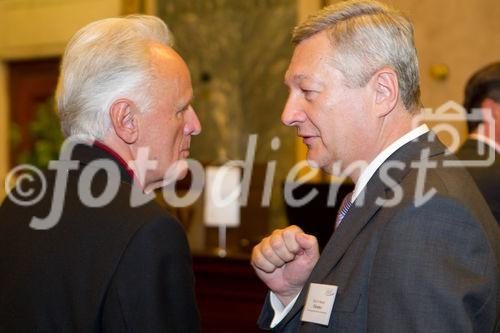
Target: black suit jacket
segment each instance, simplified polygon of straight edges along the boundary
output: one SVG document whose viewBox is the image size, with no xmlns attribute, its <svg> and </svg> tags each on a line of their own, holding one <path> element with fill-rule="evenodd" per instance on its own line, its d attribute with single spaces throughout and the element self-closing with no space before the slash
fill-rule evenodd
<svg viewBox="0 0 500 333">
<path fill-rule="evenodd" d="M 498 223 L 500 223 L 500 154 L 495 150 L 487 145 L 483 145 L 485 149 L 485 153 L 483 155 L 479 154 L 479 141 L 472 139 L 468 139 L 463 145 L 458 152 L 457 155 L 461 160 L 468 161 L 478 161 L 485 160 L 490 153 L 495 159 L 492 165 L 485 167 L 481 166 L 475 167 L 471 166 L 467 168 L 484 196 Z"/>
<path fill-rule="evenodd" d="M 365 204 L 357 207 L 358 197 L 329 241 L 298 299 L 289 313 L 273 330 L 279 332 L 381 332 L 385 333 L 418 332 L 454 333 L 459 332 L 493 332 L 498 325 L 500 303 L 499 279 L 500 253 L 500 231 L 491 213 L 470 176 L 462 167 L 443 168 L 445 148 L 439 142 L 431 142 L 424 136 L 396 151 L 371 178 L 364 191 Z M 325 326 L 301 321 L 300 318 L 310 283 L 329 284 L 339 286 L 329 323 Z M 420 205 L 415 204 L 415 192 L 418 182 L 418 170 L 411 167 L 411 161 L 418 162 L 421 151 L 428 152 L 436 167 L 428 170 L 425 179 L 424 194 L 432 190 L 436 191 L 430 200 Z M 258 322 L 261 328 L 268 329 L 274 314 L 268 296 Z M 377 202 L 378 198 L 392 200 L 400 189 L 401 198 L 391 207 L 381 207 Z M 390 181 L 381 179 L 382 169 L 391 161 L 403 162 L 388 170 Z"/>
<path fill-rule="evenodd" d="M 40 202 L 26 207 L 20 206 L 7 197 L 0 209 L 0 332 L 199 332 L 199 318 L 195 303 L 191 259 L 187 242 L 182 226 L 153 201 L 134 208 L 130 203 L 132 188 L 130 175 L 109 153 L 97 147 L 80 144 L 73 150 L 73 159 L 79 161 L 79 168 L 68 172 L 65 195 L 55 200 L 64 200 L 62 217 L 53 228 L 46 230 L 33 230 L 29 225 L 32 217 L 47 217 L 53 200 L 55 172 L 46 173 L 48 187 L 47 193 Z M 102 194 L 109 179 L 105 171 L 98 171 L 92 163 L 98 160 L 108 161 L 118 166 L 119 173 L 108 176 L 119 178 L 117 193 L 109 203 L 102 207 L 88 207 L 82 203 L 78 191 L 90 186 L 93 195 L 97 197 Z M 83 169 L 96 171 L 91 183 L 83 181 L 79 184 Z M 40 182 L 36 182 L 31 188 L 40 188 Z"/>
</svg>

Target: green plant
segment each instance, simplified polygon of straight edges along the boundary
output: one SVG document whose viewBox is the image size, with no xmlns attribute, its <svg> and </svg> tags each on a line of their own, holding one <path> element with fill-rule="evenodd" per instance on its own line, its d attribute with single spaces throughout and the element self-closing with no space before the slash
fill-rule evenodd
<svg viewBox="0 0 500 333">
<path fill-rule="evenodd" d="M 59 120 L 55 108 L 54 98 L 50 97 L 45 101 L 41 103 L 37 106 L 35 117 L 27 126 L 28 136 L 27 140 L 33 144 L 31 149 L 21 148 L 22 135 L 18 124 L 12 123 L 10 129 L 11 147 L 16 153 L 16 158 L 15 163 L 22 164 L 28 163 L 41 168 L 47 167 L 49 162 L 58 158 L 59 154 L 59 150 L 64 138 L 60 129 Z"/>
</svg>

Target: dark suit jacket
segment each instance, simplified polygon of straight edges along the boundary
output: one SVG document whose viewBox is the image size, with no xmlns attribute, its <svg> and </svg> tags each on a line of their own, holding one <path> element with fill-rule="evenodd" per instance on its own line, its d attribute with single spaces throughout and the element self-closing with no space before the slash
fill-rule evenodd
<svg viewBox="0 0 500 333">
<path fill-rule="evenodd" d="M 80 162 L 80 169 L 69 172 L 64 198 L 64 209 L 59 223 L 49 230 L 34 230 L 28 226 L 33 216 L 46 217 L 51 207 L 55 175 L 52 171 L 47 173 L 48 185 L 47 193 L 39 203 L 26 207 L 17 206 L 13 201 L 6 199 L 0 209 L 0 332 L 199 332 L 199 318 L 195 303 L 191 259 L 187 242 L 182 226 L 153 201 L 135 208 L 130 206 L 131 177 L 125 170 L 110 154 L 99 148 L 77 144 L 72 157 Z M 89 208 L 82 204 L 78 194 L 78 186 L 90 186 L 85 182 L 78 184 L 83 169 L 98 159 L 109 161 L 118 165 L 120 172 L 112 176 L 120 178 L 117 195 L 104 207 Z M 91 184 L 92 193 L 96 197 L 102 194 L 108 180 L 105 171 L 98 171 Z M 33 188 L 40 187 L 38 183 L 32 184 Z"/>
<path fill-rule="evenodd" d="M 438 142 L 430 143 L 425 135 L 414 142 L 408 143 L 392 155 L 384 165 L 391 161 L 403 161 L 404 165 L 389 169 L 390 181 L 381 181 L 381 167 L 371 179 L 364 190 L 365 204 L 360 207 L 353 204 L 339 228 L 333 234 L 293 308 L 274 330 L 280 332 L 381 332 L 385 333 L 422 332 L 456 333 L 461 332 L 493 332 L 499 316 L 499 299 L 500 231 L 480 193 L 468 173 L 462 168 L 442 168 L 445 148 Z M 337 285 L 338 291 L 328 326 L 304 322 L 300 319 L 310 282 Z M 424 193 L 434 188 L 437 193 L 423 205 L 417 206 L 414 202 L 418 171 L 410 167 L 409 162 L 419 159 L 420 151 L 430 149 L 430 160 L 436 162 L 438 167 L 427 171 Z M 274 314 L 268 296 L 258 323 L 261 328 L 268 329 Z M 393 207 L 382 207 L 375 202 L 378 197 L 388 199 L 393 198 L 399 187 L 402 191 L 402 200 Z"/>
<path fill-rule="evenodd" d="M 485 160 L 489 153 L 494 154 L 495 159 L 492 165 L 487 167 L 466 167 L 471 174 L 476 183 L 486 200 L 498 223 L 500 223 L 500 154 L 495 150 L 489 146 L 485 146 L 486 149 L 490 149 L 490 152 L 485 152 L 485 155 L 480 155 L 478 148 L 478 141 L 473 139 L 468 139 L 463 145 L 457 153 L 458 158 L 465 161 L 469 160 L 474 161 Z"/>
</svg>

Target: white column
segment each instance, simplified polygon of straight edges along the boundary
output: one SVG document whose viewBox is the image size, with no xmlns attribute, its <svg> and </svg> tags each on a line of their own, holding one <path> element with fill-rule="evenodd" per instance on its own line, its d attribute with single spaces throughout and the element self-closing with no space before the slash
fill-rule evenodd
<svg viewBox="0 0 500 333">
<path fill-rule="evenodd" d="M 157 0 L 145 0 L 145 14 L 157 16 L 158 15 L 157 10 Z"/>
<path fill-rule="evenodd" d="M 5 195 L 4 184 L 5 177 L 8 169 L 9 163 L 9 129 L 8 125 L 9 121 L 8 88 L 7 71 L 7 66 L 5 62 L 0 61 L 0 181 L 0 202 L 4 199 Z"/>
</svg>

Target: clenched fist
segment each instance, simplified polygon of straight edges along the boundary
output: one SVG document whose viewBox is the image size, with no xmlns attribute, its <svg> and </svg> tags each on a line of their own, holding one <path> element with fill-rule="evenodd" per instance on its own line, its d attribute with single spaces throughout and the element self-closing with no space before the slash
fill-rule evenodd
<svg viewBox="0 0 500 333">
<path fill-rule="evenodd" d="M 284 229 L 275 230 L 271 235 L 265 238 L 257 245 L 253 249 L 252 254 L 251 263 L 259 277 L 280 300 L 285 306 L 299 293 L 319 258 L 319 249 L 317 239 L 313 236 L 305 234 L 298 226 L 291 226 Z"/>
</svg>

